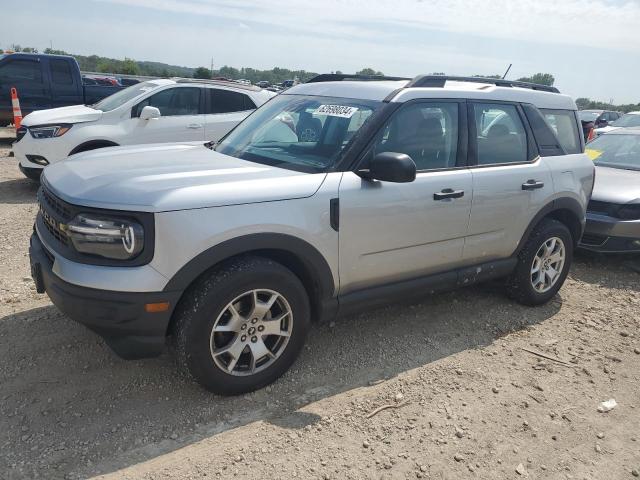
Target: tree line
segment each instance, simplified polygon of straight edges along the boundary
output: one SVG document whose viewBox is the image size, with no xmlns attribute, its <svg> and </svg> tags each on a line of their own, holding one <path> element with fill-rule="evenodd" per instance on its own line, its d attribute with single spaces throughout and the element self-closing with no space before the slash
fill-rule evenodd
<svg viewBox="0 0 640 480">
<path fill-rule="evenodd" d="M 70 54 L 65 51 L 47 48 L 42 52 L 48 54 L 71 55 L 75 57 L 82 71 L 86 71 L 117 74 L 159 77 L 189 77 L 206 79 L 220 77 L 232 79 L 245 79 L 255 83 L 259 81 L 267 81 L 272 84 L 282 83 L 283 81 L 296 79 L 303 83 L 318 74 L 303 70 L 292 70 L 278 67 L 268 70 L 261 70 L 248 67 L 238 68 L 227 66 L 212 70 L 203 66 L 195 68 L 172 65 L 160 62 L 144 61 L 138 61 L 128 58 L 122 60 L 94 55 L 89 56 Z M 640 109 L 640 103 L 616 105 L 587 98 L 579 98 L 575 100 L 579 109 L 602 109 L 626 112 Z M 555 82 L 554 75 L 547 73 L 537 73 L 530 76 L 518 78 L 517 81 L 553 86 Z M 37 48 L 23 47 L 14 43 L 9 50 L 17 52 L 39 53 Z M 383 72 L 367 67 L 355 73 L 362 75 L 384 75 Z M 500 79 L 502 75 L 472 75 L 478 77 Z M 442 72 L 435 72 L 431 75 L 446 75 Z M 0 54 L 5 52 L 0 48 Z M 339 69 L 336 73 L 342 73 Z"/>
</svg>

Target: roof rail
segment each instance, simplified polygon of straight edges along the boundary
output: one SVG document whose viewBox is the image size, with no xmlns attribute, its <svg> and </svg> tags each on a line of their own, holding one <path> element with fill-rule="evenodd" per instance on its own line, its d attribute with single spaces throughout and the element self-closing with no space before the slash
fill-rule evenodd
<svg viewBox="0 0 640 480">
<path fill-rule="evenodd" d="M 411 80 L 410 78 L 379 75 L 340 74 L 330 73 L 332 74 L 320 74 L 312 78 L 304 83 L 313 83 L 335 81 L 355 80 L 356 81 L 380 81 L 385 80 L 390 81 L 407 80 Z"/>
<path fill-rule="evenodd" d="M 491 78 L 481 77 L 448 76 L 432 75 L 419 75 L 412 80 L 405 88 L 418 87 L 430 87 L 443 88 L 447 81 L 454 81 L 480 83 L 493 85 L 501 87 L 513 87 L 526 88 L 534 90 L 555 93 L 561 93 L 556 87 L 532 83 Z"/>
<path fill-rule="evenodd" d="M 202 83 L 214 85 L 226 86 L 241 89 L 253 91 L 258 91 L 263 90 L 257 86 L 244 84 L 233 80 L 209 79 L 184 78 L 178 77 L 174 77 L 170 79 L 173 80 L 177 83 Z"/>
</svg>

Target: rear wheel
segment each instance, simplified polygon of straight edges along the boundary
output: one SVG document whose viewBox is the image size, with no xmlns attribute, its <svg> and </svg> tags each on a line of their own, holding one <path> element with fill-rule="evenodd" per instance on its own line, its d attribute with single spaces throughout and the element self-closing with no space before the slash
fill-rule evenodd
<svg viewBox="0 0 640 480">
<path fill-rule="evenodd" d="M 534 230 L 518 257 L 518 263 L 507 283 L 507 292 L 510 297 L 526 305 L 538 305 L 546 303 L 556 294 L 563 284 L 567 276 L 573 256 L 573 240 L 569 229 L 559 221 L 552 219 L 544 219 Z"/>
<path fill-rule="evenodd" d="M 212 392 L 224 395 L 240 394 L 260 388 L 274 381 L 290 368 L 303 346 L 310 324 L 310 309 L 306 292 L 300 280 L 291 272 L 281 265 L 268 259 L 256 257 L 246 257 L 233 262 L 215 271 L 208 277 L 202 280 L 190 290 L 176 313 L 175 344 L 178 361 L 201 385 Z"/>
</svg>

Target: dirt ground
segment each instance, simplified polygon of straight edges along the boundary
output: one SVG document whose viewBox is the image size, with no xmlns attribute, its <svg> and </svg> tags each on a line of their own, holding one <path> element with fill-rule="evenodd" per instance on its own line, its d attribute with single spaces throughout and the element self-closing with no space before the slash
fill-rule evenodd
<svg viewBox="0 0 640 480">
<path fill-rule="evenodd" d="M 496 283 L 431 297 L 416 305 L 390 307 L 313 328 L 306 349 L 291 371 L 273 385 L 255 393 L 234 398 L 214 397 L 178 374 L 169 355 L 147 361 L 125 362 L 110 352 L 99 337 L 61 315 L 45 296 L 36 294 L 29 274 L 27 249 L 34 216 L 36 185 L 21 176 L 6 144 L 0 150 L 0 479 L 74 478 L 145 479 L 235 478 L 244 479 L 384 479 L 407 478 L 442 479 L 634 479 L 640 468 L 640 276 L 633 268 L 639 261 L 631 257 L 578 257 L 560 295 L 546 307 L 526 308 L 507 300 Z M 614 398 L 618 407 L 607 413 L 598 413 L 599 403 Z"/>
</svg>

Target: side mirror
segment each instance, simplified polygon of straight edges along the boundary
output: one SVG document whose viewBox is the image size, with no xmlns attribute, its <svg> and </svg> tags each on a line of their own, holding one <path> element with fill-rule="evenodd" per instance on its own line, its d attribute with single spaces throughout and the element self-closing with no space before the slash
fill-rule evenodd
<svg viewBox="0 0 640 480">
<path fill-rule="evenodd" d="M 416 166 L 411 157 L 403 153 L 391 152 L 384 152 L 376 155 L 371 161 L 368 169 L 358 171 L 358 174 L 364 178 L 397 183 L 406 183 L 413 182 L 416 177 Z"/>
<path fill-rule="evenodd" d="M 142 110 L 139 118 L 142 120 L 147 120 L 156 119 L 161 117 L 161 113 L 159 109 L 155 107 L 149 106 L 145 106 Z"/>
</svg>

